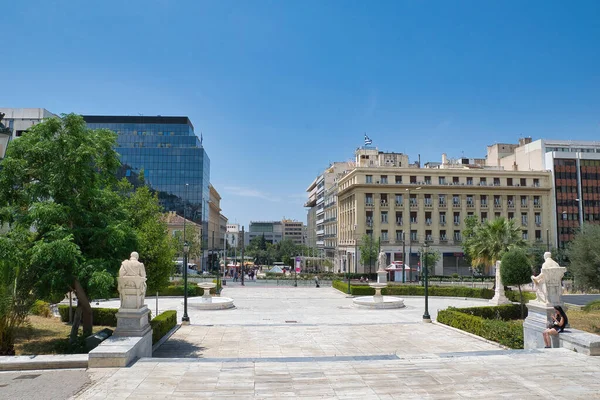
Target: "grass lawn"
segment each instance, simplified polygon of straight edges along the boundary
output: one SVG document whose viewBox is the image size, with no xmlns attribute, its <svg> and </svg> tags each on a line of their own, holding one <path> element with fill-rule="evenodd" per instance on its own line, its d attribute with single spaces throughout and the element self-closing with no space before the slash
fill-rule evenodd
<svg viewBox="0 0 600 400">
<path fill-rule="evenodd" d="M 567 313 L 569 324 L 572 328 L 581 330 L 586 331 L 591 333 L 600 334 L 600 310 L 584 311 L 569 310 Z"/>
<path fill-rule="evenodd" d="M 15 346 L 16 355 L 55 354 L 87 353 L 83 346 L 70 346 L 68 338 L 72 327 L 67 323 L 62 323 L 59 317 L 53 317 L 47 318 L 39 316 L 30 315 L 26 323 L 18 329 Z M 105 328 L 104 326 L 94 326 L 92 331 L 96 332 Z M 82 334 L 81 327 L 78 334 Z M 114 327 L 107 327 L 114 330 Z"/>
</svg>

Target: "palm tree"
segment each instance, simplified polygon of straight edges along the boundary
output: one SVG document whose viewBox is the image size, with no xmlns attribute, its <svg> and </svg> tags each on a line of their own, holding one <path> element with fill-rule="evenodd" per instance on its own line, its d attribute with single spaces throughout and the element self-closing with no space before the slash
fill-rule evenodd
<svg viewBox="0 0 600 400">
<path fill-rule="evenodd" d="M 520 228 L 515 225 L 513 220 L 508 220 L 502 217 L 496 219 L 487 221 L 473 227 L 472 231 L 465 241 L 465 249 L 471 259 L 472 266 L 475 267 L 480 265 L 491 266 L 495 265 L 497 261 L 501 259 L 503 254 L 507 251 L 514 248 L 522 248 L 526 246 L 525 240 L 523 240 Z"/>
</svg>

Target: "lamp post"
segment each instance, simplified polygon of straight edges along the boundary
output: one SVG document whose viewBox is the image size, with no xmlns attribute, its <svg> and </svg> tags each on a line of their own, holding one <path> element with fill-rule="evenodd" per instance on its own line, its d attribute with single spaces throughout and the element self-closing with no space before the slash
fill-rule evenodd
<svg viewBox="0 0 600 400">
<path fill-rule="evenodd" d="M 412 268 L 410 264 L 410 258 L 412 251 L 412 221 L 410 213 L 410 205 L 411 207 L 410 200 L 410 193 L 411 189 L 407 188 L 406 191 L 408 196 L 409 204 L 409 252 L 408 256 L 409 272 L 409 280 L 412 280 Z M 421 189 L 421 187 L 416 187 L 415 191 Z M 418 205 L 418 201 L 416 201 L 417 207 Z"/>
<path fill-rule="evenodd" d="M 244 255 L 245 239 L 244 226 L 242 226 L 242 243 L 241 256 L 242 260 L 241 267 L 241 286 L 245 286 L 244 279 Z"/>
<path fill-rule="evenodd" d="M 428 307 L 428 267 L 427 263 L 428 255 L 428 249 L 429 245 L 427 241 L 425 241 L 424 246 L 425 255 L 424 258 L 424 276 L 425 298 L 425 311 L 423 315 L 423 322 L 427 323 L 431 323 L 431 318 L 429 314 Z"/>
<path fill-rule="evenodd" d="M 402 252 L 403 256 L 402 271 L 402 283 L 405 283 L 405 274 L 406 260 L 405 255 L 406 257 L 405 242 L 405 233 L 403 230 L 402 235 L 402 245 L 403 247 Z"/>
<path fill-rule="evenodd" d="M 184 313 L 182 319 L 182 325 L 189 325 L 190 321 L 187 311 L 188 283 L 188 275 L 187 266 L 188 258 L 189 246 L 188 242 L 184 242 L 183 248 L 184 254 L 184 292 Z"/>
<path fill-rule="evenodd" d="M 184 203 L 183 216 L 184 220 L 183 225 L 183 266 L 184 288 L 184 313 L 182 319 L 182 325 L 189 325 L 190 321 L 187 312 L 187 306 L 188 284 L 187 276 L 188 274 L 188 261 L 189 245 L 186 239 L 186 210 L 187 192 L 189 184 L 186 182 L 184 189 Z"/>
</svg>

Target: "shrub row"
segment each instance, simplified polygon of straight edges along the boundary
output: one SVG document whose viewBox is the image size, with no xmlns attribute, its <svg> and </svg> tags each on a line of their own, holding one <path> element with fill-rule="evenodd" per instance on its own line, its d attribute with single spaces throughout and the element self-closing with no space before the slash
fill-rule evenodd
<svg viewBox="0 0 600 400">
<path fill-rule="evenodd" d="M 106 326 L 116 327 L 117 321 L 116 314 L 119 310 L 115 308 L 92 308 L 93 325 L 97 325 Z M 69 322 L 69 305 L 59 305 L 58 309 L 62 322 Z M 72 307 L 74 316 L 76 307 Z"/>
<path fill-rule="evenodd" d="M 50 306 L 50 304 L 44 301 L 40 300 L 36 300 L 30 309 L 30 314 L 45 317 L 47 318 L 52 317 L 52 312 Z"/>
<path fill-rule="evenodd" d="M 154 345 L 174 327 L 176 326 L 177 322 L 177 314 L 175 310 L 167 310 L 160 314 L 150 321 L 150 324 L 153 330 L 152 335 L 152 344 Z"/>
<path fill-rule="evenodd" d="M 430 286 L 428 292 L 429 296 L 439 296 L 456 297 L 475 298 L 490 299 L 494 296 L 494 291 L 490 289 L 480 288 L 473 288 L 461 286 Z M 398 285 L 396 286 L 389 286 L 381 290 L 383 295 L 425 296 L 425 289 L 423 286 L 409 285 L 402 286 Z M 351 294 L 360 296 L 375 295 L 375 290 L 367 285 L 362 285 L 358 286 L 354 285 L 351 288 Z M 345 293 L 347 292 L 347 282 L 339 281 L 333 281 L 332 286 L 337 289 Z"/>
<path fill-rule="evenodd" d="M 522 321 L 506 321 L 491 319 L 487 319 L 462 312 L 464 309 L 447 309 L 438 311 L 437 320 L 439 322 L 476 335 L 514 349 L 523 349 L 523 332 Z"/>
<path fill-rule="evenodd" d="M 456 308 L 450 307 L 447 309 L 486 319 L 493 319 L 505 321 L 521 319 L 521 308 L 520 304 L 503 304 L 505 305 L 493 306 L 488 306 L 464 308 Z M 525 306 L 525 317 L 527 317 L 527 309 Z"/>
<path fill-rule="evenodd" d="M 469 282 L 473 281 L 480 282 L 491 282 L 495 281 L 495 276 L 476 276 L 466 275 L 462 276 L 462 275 L 455 274 L 450 276 L 442 275 L 433 275 L 429 276 L 429 281 L 446 282 L 462 281 Z"/>
<path fill-rule="evenodd" d="M 583 310 L 587 312 L 598 310 L 600 310 L 600 299 L 596 300 L 595 300 L 587 304 L 587 305 L 583 307 Z"/>
<path fill-rule="evenodd" d="M 506 290 L 505 293 L 506 297 L 511 301 L 520 303 L 520 298 L 518 290 L 514 291 L 515 290 Z M 536 297 L 535 293 L 531 292 L 523 292 L 523 296 L 524 302 L 525 303 L 529 302 L 530 300 L 534 300 Z"/>
</svg>

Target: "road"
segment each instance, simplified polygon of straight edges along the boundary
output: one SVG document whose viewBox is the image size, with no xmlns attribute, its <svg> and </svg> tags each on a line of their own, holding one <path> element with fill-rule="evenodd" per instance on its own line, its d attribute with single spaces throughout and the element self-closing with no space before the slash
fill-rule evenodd
<svg viewBox="0 0 600 400">
<path fill-rule="evenodd" d="M 592 301 L 600 299 L 600 295 L 563 295 L 563 302 L 570 304 L 578 305 L 583 306 L 587 304 Z"/>
<path fill-rule="evenodd" d="M 91 383 L 89 375 L 84 369 L 74 369 L 72 370 L 42 370 L 11 372 L 0 372 L 0 399 L 22 400 L 28 400 L 32 399 L 41 400 L 57 400 L 67 399 L 74 395 Z"/>
</svg>

